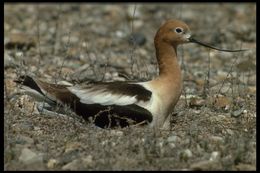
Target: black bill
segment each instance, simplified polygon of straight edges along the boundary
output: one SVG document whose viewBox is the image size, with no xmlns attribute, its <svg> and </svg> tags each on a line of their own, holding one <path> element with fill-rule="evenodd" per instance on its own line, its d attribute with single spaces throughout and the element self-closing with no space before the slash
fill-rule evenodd
<svg viewBox="0 0 260 173">
<path fill-rule="evenodd" d="M 199 41 L 195 40 L 195 39 L 190 37 L 189 40 L 191 43 L 196 43 L 203 46 L 213 49 L 221 51 L 230 52 L 234 52 L 247 51 L 247 49 L 234 50 L 222 49 L 211 46 L 205 43 L 203 43 Z"/>
</svg>

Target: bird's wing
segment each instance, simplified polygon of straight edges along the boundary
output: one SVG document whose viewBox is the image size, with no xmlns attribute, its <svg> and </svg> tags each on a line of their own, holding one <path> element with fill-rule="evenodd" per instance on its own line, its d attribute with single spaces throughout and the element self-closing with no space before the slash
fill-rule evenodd
<svg viewBox="0 0 260 173">
<path fill-rule="evenodd" d="M 146 102 L 150 100 L 151 98 L 152 93 L 141 85 L 139 84 L 134 83 L 118 82 L 110 82 L 108 83 L 94 83 L 83 85 L 68 87 L 68 90 L 79 98 L 81 103 L 87 104 L 91 104 L 112 105 L 117 105 L 121 106 L 126 105 L 136 104 L 139 102 Z"/>
</svg>

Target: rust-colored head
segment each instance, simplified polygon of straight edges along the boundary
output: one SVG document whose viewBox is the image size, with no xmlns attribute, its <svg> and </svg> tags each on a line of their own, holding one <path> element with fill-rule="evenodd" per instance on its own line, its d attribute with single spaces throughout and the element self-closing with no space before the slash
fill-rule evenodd
<svg viewBox="0 0 260 173">
<path fill-rule="evenodd" d="M 190 36 L 191 36 L 189 27 L 188 26 L 188 25 L 181 21 L 177 20 L 168 20 L 162 25 L 156 34 L 155 39 L 155 43 L 160 42 L 165 42 L 174 46 L 176 46 L 179 44 L 188 43 L 189 41 Z"/>
<path fill-rule="evenodd" d="M 199 41 L 191 36 L 191 33 L 189 28 L 188 25 L 181 21 L 177 20 L 168 20 L 160 27 L 156 34 L 155 39 L 155 46 L 157 46 L 162 43 L 166 43 L 171 45 L 176 48 L 179 44 L 190 43 L 194 43 L 213 49 L 221 51 L 230 52 L 236 52 L 245 51 L 248 49 L 231 50 L 227 49 L 223 49 L 215 47 L 203 42 Z"/>
</svg>

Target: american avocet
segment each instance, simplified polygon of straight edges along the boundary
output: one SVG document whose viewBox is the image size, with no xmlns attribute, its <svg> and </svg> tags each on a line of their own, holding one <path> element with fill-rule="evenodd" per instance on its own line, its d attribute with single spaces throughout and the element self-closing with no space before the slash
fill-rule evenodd
<svg viewBox="0 0 260 173">
<path fill-rule="evenodd" d="M 37 79 L 34 79 L 28 76 L 22 76 L 17 80 L 15 82 L 21 83 L 25 93 L 34 97 L 40 101 L 44 101 L 52 105 L 57 104 L 66 105 L 68 106 L 79 115 L 80 115 L 87 119 L 92 116 L 94 124 L 102 128 L 119 126 L 124 127 L 133 124 L 149 123 L 153 127 L 166 128 L 169 124 L 170 115 L 179 99 L 182 89 L 182 81 L 181 70 L 178 62 L 176 50 L 178 45 L 191 42 L 222 51 L 235 52 L 243 50 L 225 50 L 213 47 L 198 41 L 191 37 L 191 33 L 189 27 L 181 21 L 175 20 L 169 20 L 159 28 L 154 39 L 157 60 L 159 65 L 159 76 L 150 81 L 144 82 L 111 82 L 107 83 L 103 82 L 97 82 L 71 86 L 67 85 L 60 85 L 47 83 Z"/>
</svg>

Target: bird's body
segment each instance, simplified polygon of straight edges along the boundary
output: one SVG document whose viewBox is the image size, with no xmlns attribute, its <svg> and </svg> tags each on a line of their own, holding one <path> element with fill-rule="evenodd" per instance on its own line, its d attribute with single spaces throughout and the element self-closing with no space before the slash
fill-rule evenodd
<svg viewBox="0 0 260 173">
<path fill-rule="evenodd" d="M 86 119 L 92 117 L 94 123 L 98 126 L 103 128 L 119 126 L 124 127 L 133 124 L 145 124 L 149 123 L 151 127 L 165 128 L 169 128 L 169 115 L 173 112 L 174 108 L 180 97 L 182 89 L 182 79 L 180 67 L 178 63 L 177 52 L 177 45 L 191 42 L 190 28 L 183 22 L 176 20 L 169 20 L 158 29 L 154 41 L 156 52 L 156 56 L 159 67 L 159 75 L 150 81 L 144 82 L 109 82 L 111 83 L 102 82 L 86 83 L 73 86 L 67 85 L 60 85 L 47 83 L 40 80 L 34 79 L 28 76 L 23 76 L 15 82 L 21 83 L 25 92 L 40 101 L 44 101 L 52 105 L 60 104 L 68 106 L 79 115 Z M 195 40 L 195 42 L 192 38 L 193 42 L 200 43 Z"/>
</svg>

